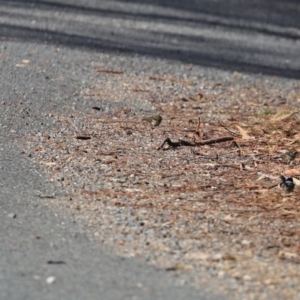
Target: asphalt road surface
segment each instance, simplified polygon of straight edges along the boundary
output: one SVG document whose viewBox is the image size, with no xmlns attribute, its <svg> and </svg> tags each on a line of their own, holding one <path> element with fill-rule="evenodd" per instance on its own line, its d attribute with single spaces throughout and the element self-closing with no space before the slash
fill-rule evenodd
<svg viewBox="0 0 300 300">
<path fill-rule="evenodd" d="M 133 259 L 124 259 L 110 255 L 85 234 L 85 224 L 78 224 L 69 216 L 48 205 L 47 200 L 40 195 L 64 194 L 49 183 L 38 166 L 34 165 L 22 149 L 22 142 L 30 132 L 43 132 L 55 124 L 46 116 L 53 111 L 66 111 L 75 106 L 84 109 L 85 104 L 78 95 L 78 87 L 93 81 L 90 62 L 99 59 L 99 63 L 135 69 L 156 68 L 160 73 L 165 69 L 178 75 L 181 64 L 186 63 L 202 68 L 204 75 L 214 73 L 218 76 L 225 76 L 226 71 L 236 71 L 300 79 L 300 60 L 299 56 L 300 42 L 300 6 L 296 1 L 270 0 L 250 1 L 171 1 L 167 0 L 91 1 L 18 1 L 0 1 L 0 91 L 0 213 L 1 217 L 0 246 L 0 299 L 225 299 L 225 296 L 192 288 L 185 284 L 175 285 L 167 274 Z M 102 54 L 109 54 L 109 61 L 103 61 L 108 58 Z"/>
</svg>

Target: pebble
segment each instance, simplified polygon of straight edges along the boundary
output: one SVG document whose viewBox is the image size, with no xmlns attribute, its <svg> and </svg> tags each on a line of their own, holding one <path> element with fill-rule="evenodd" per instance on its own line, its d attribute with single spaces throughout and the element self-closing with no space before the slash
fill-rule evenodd
<svg viewBox="0 0 300 300">
<path fill-rule="evenodd" d="M 12 212 L 13 213 L 9 213 L 7 216 L 11 218 L 16 218 L 17 216 L 17 214 Z"/>
<path fill-rule="evenodd" d="M 155 235 L 155 231 L 152 227 L 151 229 L 148 229 L 145 233 L 146 235 L 150 237 L 154 237 Z"/>
<path fill-rule="evenodd" d="M 53 276 L 51 276 L 46 279 L 46 283 L 50 285 L 54 283 L 56 280 L 57 279 Z"/>
</svg>

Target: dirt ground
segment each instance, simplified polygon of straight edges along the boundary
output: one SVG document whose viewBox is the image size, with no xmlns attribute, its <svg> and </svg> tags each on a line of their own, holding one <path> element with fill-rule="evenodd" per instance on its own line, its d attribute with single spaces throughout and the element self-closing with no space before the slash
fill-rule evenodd
<svg viewBox="0 0 300 300">
<path fill-rule="evenodd" d="M 159 268 L 165 269 L 175 276 L 179 284 L 191 284 L 200 287 L 211 281 L 217 290 L 228 294 L 234 299 L 298 299 L 300 295 L 299 265 L 300 261 L 300 211 L 298 207 L 300 192 L 297 179 L 300 175 L 299 158 L 289 161 L 284 154 L 292 150 L 300 150 L 299 117 L 300 85 L 295 84 L 292 90 L 277 89 L 272 83 L 272 79 L 247 82 L 243 75 L 235 72 L 227 82 L 212 81 L 205 78 L 174 78 L 170 73 L 159 77 L 144 73 L 129 74 L 122 70 L 95 69 L 101 80 L 101 84 L 79 89 L 83 99 L 104 100 L 119 103 L 119 107 L 107 111 L 102 105 L 90 107 L 89 112 L 77 111 L 69 115 L 52 115 L 57 125 L 54 130 L 45 134 L 32 132 L 23 147 L 34 161 L 41 165 L 52 182 L 68 192 L 68 196 L 50 199 L 54 205 L 58 205 L 68 210 L 77 218 L 87 220 L 91 234 L 112 251 L 120 255 L 138 257 Z M 141 113 L 122 104 L 123 100 L 129 98 L 133 101 L 144 101 L 153 107 L 153 111 Z M 295 190 L 287 194 L 280 185 L 279 175 L 295 178 Z M 161 125 L 152 129 L 151 125 L 142 119 L 157 114 L 163 117 Z"/>
</svg>

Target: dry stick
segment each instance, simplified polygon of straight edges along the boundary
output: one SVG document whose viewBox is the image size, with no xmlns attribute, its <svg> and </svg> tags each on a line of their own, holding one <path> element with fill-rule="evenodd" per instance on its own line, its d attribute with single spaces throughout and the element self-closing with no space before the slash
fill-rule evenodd
<svg viewBox="0 0 300 300">
<path fill-rule="evenodd" d="M 228 129 L 226 126 L 221 123 L 218 124 L 230 133 L 232 134 L 236 134 L 236 133 Z"/>
<path fill-rule="evenodd" d="M 195 132 L 199 137 L 200 135 L 200 116 L 198 119 L 198 122 Z"/>
<path fill-rule="evenodd" d="M 204 140 L 196 142 L 189 142 L 184 140 L 180 140 L 177 142 L 172 142 L 170 139 L 170 138 L 165 139 L 161 146 L 160 146 L 156 149 L 159 150 L 163 148 L 165 144 L 167 144 L 172 147 L 176 148 L 182 146 L 188 146 L 195 147 L 204 145 L 208 145 L 217 143 L 230 141 L 234 140 L 234 138 L 230 136 L 225 136 L 227 137 L 222 137 L 206 140 Z"/>
</svg>

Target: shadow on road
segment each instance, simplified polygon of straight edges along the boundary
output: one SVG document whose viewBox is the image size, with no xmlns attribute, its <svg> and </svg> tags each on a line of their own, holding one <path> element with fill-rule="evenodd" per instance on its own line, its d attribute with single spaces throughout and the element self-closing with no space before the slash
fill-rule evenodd
<svg viewBox="0 0 300 300">
<path fill-rule="evenodd" d="M 199 1 L 143 0 L 85 2 L 72 0 L 57 1 L 33 1 L 1 0 L 0 5 L 0 39 L 5 40 L 27 41 L 72 47 L 82 47 L 93 51 L 106 52 L 119 52 L 133 54 L 140 54 L 176 60 L 208 67 L 214 67 L 227 70 L 257 73 L 300 79 L 300 61 L 299 57 L 300 37 L 300 5 L 298 1 L 288 0 L 224 1 L 218 0 L 214 1 L 206 0 Z"/>
</svg>

